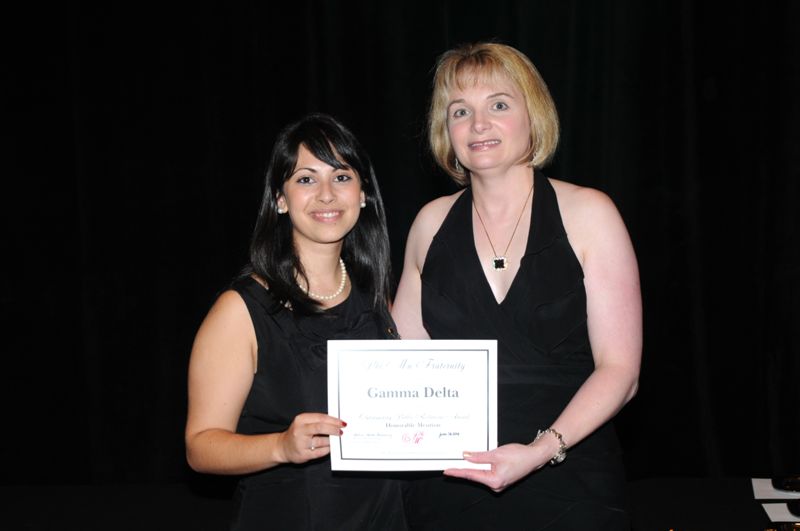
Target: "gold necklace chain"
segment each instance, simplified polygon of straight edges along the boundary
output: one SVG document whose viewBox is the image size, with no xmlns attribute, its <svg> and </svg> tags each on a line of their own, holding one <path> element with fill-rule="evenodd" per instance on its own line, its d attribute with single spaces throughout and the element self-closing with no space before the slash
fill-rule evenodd
<svg viewBox="0 0 800 531">
<path fill-rule="evenodd" d="M 474 195 L 472 201 L 473 207 L 479 219 L 481 225 L 484 231 L 493 253 L 492 264 L 493 269 L 498 270 L 505 270 L 508 266 L 508 260 L 506 255 L 515 235 L 520 222 L 533 191 L 533 184 L 530 190 L 523 205 L 522 210 L 517 220 L 506 248 L 502 255 L 498 255 L 496 251 L 480 214 L 474 202 Z"/>
</svg>

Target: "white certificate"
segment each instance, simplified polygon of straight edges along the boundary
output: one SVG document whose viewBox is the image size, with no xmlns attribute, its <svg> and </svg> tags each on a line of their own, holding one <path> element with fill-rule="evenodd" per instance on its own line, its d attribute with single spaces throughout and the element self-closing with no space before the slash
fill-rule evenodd
<svg viewBox="0 0 800 531">
<path fill-rule="evenodd" d="M 328 344 L 328 413 L 347 422 L 342 437 L 330 437 L 331 469 L 353 471 L 385 471 L 442 470 L 446 468 L 475 468 L 488 469 L 489 465 L 469 463 L 463 459 L 463 451 L 488 451 L 497 447 L 497 344 L 495 340 L 330 340 Z"/>
</svg>

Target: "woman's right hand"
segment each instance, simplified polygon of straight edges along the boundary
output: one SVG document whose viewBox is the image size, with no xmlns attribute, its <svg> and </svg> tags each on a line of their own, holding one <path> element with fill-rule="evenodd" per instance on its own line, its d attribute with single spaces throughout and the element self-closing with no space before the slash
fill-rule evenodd
<svg viewBox="0 0 800 531">
<path fill-rule="evenodd" d="M 321 413 L 301 413 L 295 417 L 288 429 L 279 435 L 279 446 L 283 462 L 299 464 L 328 455 L 330 451 L 329 436 L 339 436 L 343 434 L 342 428 L 346 426 L 345 422 L 337 418 Z"/>
</svg>

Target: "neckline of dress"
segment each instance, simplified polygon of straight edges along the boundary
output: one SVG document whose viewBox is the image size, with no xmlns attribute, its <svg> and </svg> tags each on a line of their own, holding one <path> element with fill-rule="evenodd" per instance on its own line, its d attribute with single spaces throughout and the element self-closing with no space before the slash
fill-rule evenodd
<svg viewBox="0 0 800 531">
<path fill-rule="evenodd" d="M 470 227 L 468 232 L 470 240 L 469 246 L 471 250 L 473 267 L 477 267 L 479 273 L 482 279 L 482 285 L 490 298 L 498 308 L 502 307 L 509 299 L 517 284 L 524 265 L 523 261 L 530 252 L 533 247 L 534 231 L 534 216 L 537 211 L 536 204 L 539 193 L 539 187 L 537 182 L 539 178 L 538 174 L 534 169 L 533 174 L 533 195 L 530 199 L 530 206 L 531 212 L 529 222 L 528 233 L 524 251 L 520 257 L 520 264 L 502 300 L 496 298 L 482 265 L 475 241 L 475 235 L 472 229 L 472 210 L 473 194 L 471 186 L 468 190 L 469 222 L 466 226 Z"/>
<path fill-rule="evenodd" d="M 321 314 L 311 314 L 301 317 L 308 317 L 316 315 L 325 315 L 337 316 L 343 314 L 347 307 L 348 303 L 352 300 L 355 295 L 356 288 L 351 278 L 350 283 L 350 288 L 345 298 L 333 306 L 323 308 Z M 249 275 L 249 279 L 261 288 L 262 293 L 274 303 L 277 302 L 273 296 L 269 287 L 257 279 L 253 275 Z M 295 315 L 291 307 L 284 305 L 283 309 Z"/>
</svg>

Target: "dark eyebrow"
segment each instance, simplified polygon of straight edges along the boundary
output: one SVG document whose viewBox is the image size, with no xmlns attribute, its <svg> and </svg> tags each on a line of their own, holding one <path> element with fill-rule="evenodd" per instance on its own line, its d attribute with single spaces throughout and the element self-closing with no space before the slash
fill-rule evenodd
<svg viewBox="0 0 800 531">
<path fill-rule="evenodd" d="M 290 176 L 291 177 L 295 175 L 295 174 L 303 170 L 305 170 L 313 173 L 317 173 L 315 169 L 307 167 L 301 167 L 294 170 Z"/>
<path fill-rule="evenodd" d="M 319 173 L 314 168 L 306 167 L 300 167 L 290 174 L 289 178 L 293 177 L 295 174 L 300 172 L 304 170 L 310 172 L 314 174 Z M 336 171 L 347 171 L 358 174 L 351 166 L 346 164 L 342 164 L 342 166 L 334 169 Z"/>
</svg>

